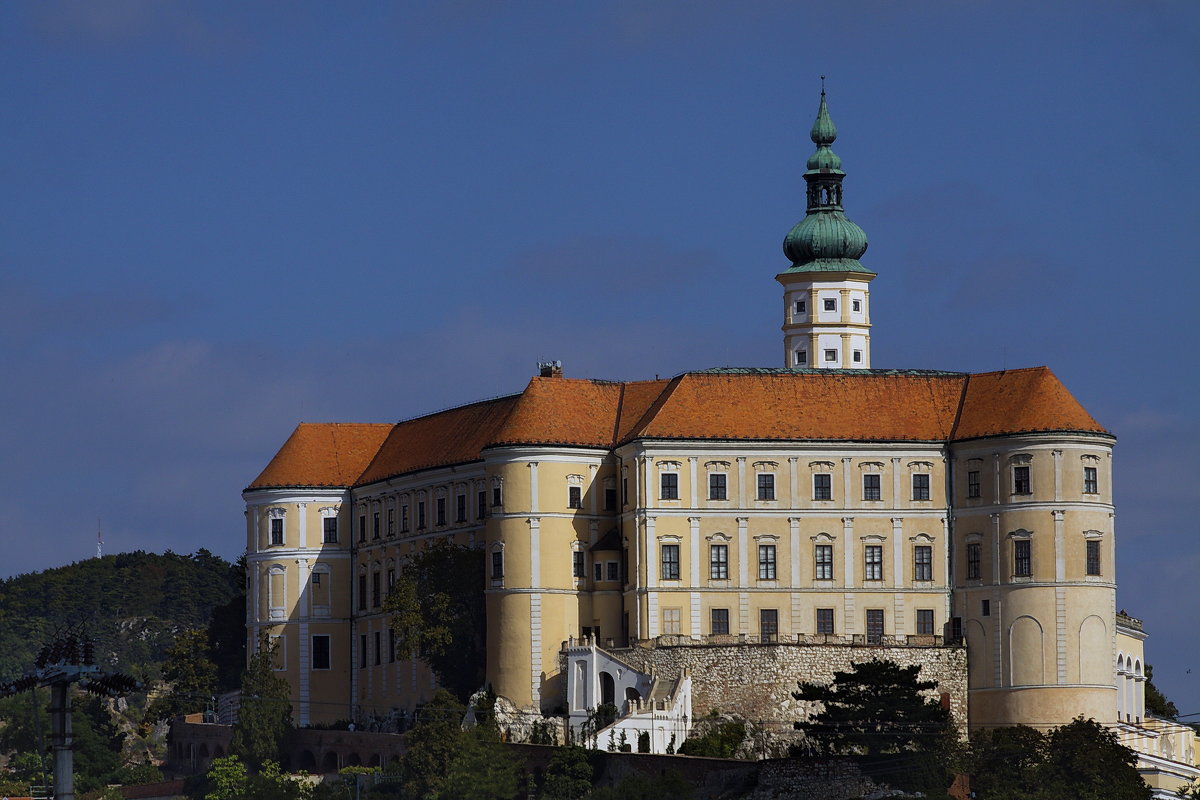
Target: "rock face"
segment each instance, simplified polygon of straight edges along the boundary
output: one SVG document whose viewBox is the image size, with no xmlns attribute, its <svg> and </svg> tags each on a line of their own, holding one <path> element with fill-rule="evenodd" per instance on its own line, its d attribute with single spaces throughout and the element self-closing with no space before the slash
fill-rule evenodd
<svg viewBox="0 0 1200 800">
<path fill-rule="evenodd" d="M 854 663 L 887 659 L 902 666 L 921 665 L 921 679 L 937 681 L 937 689 L 929 691 L 929 697 L 940 697 L 948 704 L 956 723 L 965 731 L 967 716 L 967 652 L 963 646 L 878 646 L 831 644 L 734 644 L 728 645 L 687 643 L 683 640 L 678 644 L 633 647 L 611 651 L 638 670 L 674 677 L 687 668 L 692 676 L 693 719 L 699 720 L 713 713 L 731 713 L 751 723 L 758 742 L 759 757 L 772 755 L 796 737 L 791 723 L 807 717 L 811 704 L 793 699 L 792 694 L 799 682 L 830 683 L 836 671 L 851 671 Z"/>
</svg>

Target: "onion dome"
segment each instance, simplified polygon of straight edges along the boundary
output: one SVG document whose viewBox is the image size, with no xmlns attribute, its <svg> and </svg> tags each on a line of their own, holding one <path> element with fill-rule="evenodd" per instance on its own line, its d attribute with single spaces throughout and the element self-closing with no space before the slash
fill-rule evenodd
<svg viewBox="0 0 1200 800">
<path fill-rule="evenodd" d="M 817 149 L 807 161 L 804 176 L 807 186 L 807 214 L 786 236 L 783 245 L 785 254 L 793 263 L 786 272 L 855 272 L 873 274 L 857 260 L 866 252 L 868 244 L 865 232 L 857 225 L 845 217 L 842 205 L 842 160 L 830 149 L 837 136 L 837 130 L 829 114 L 823 87 L 818 114 L 809 135 Z"/>
</svg>

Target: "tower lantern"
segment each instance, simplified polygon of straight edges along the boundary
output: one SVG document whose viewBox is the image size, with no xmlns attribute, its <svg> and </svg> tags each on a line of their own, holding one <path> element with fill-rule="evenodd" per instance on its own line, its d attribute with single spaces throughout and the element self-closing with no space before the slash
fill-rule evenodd
<svg viewBox="0 0 1200 800">
<path fill-rule="evenodd" d="M 822 86 L 818 114 L 809 135 L 817 150 L 808 159 L 804 176 L 807 186 L 806 216 L 786 235 L 782 249 L 793 264 L 775 277 L 784 288 L 784 332 L 785 366 L 796 367 L 865 369 L 870 367 L 869 282 L 876 276 L 857 260 L 866 252 L 868 242 L 864 230 L 844 216 L 842 183 L 845 176 L 840 158 L 830 149 L 838 133 L 828 111 L 824 90 Z"/>
</svg>

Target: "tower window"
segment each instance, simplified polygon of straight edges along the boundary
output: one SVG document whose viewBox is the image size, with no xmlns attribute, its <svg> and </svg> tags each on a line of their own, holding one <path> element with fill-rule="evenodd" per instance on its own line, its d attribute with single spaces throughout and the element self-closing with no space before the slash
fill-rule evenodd
<svg viewBox="0 0 1200 800">
<path fill-rule="evenodd" d="M 827 362 L 837 362 L 838 358 L 837 351 L 836 349 L 824 349 L 824 360 Z"/>
<path fill-rule="evenodd" d="M 853 362 L 858 363 L 862 362 L 862 350 L 854 350 L 852 356 Z"/>
<path fill-rule="evenodd" d="M 1101 575 L 1101 555 L 1100 548 L 1101 542 L 1097 540 L 1090 540 L 1086 542 L 1086 574 L 1090 576 L 1097 576 Z"/>
<path fill-rule="evenodd" d="M 284 545 L 283 519 L 277 517 L 270 520 L 270 543 L 274 546 Z"/>
<path fill-rule="evenodd" d="M 807 355 L 806 351 L 802 350 L 796 350 L 795 353 L 795 363 L 798 365 L 802 365 L 807 363 Z"/>
<path fill-rule="evenodd" d="M 1084 493 L 1088 493 L 1093 494 L 1098 492 L 1097 468 L 1093 467 L 1083 467 L 1084 479 L 1084 484 L 1083 489 Z"/>
<path fill-rule="evenodd" d="M 976 470 L 970 470 L 967 476 L 967 498 L 980 498 L 980 471 Z"/>
<path fill-rule="evenodd" d="M 1013 468 L 1013 494 L 1031 494 L 1030 470 L 1029 466 L 1017 466 Z"/>
<path fill-rule="evenodd" d="M 806 303 L 804 299 L 800 299 L 795 301 L 794 306 L 794 314 L 800 315 L 806 313 Z"/>
<path fill-rule="evenodd" d="M 1028 577 L 1032 575 L 1031 564 L 1031 542 L 1028 540 L 1016 540 L 1014 543 L 1014 575 L 1018 577 Z"/>
<path fill-rule="evenodd" d="M 861 303 L 863 302 L 858 299 L 852 300 L 852 312 L 861 312 L 862 308 Z"/>
<path fill-rule="evenodd" d="M 825 311 L 836 311 L 836 299 L 828 298 L 823 300 L 823 307 Z"/>
</svg>

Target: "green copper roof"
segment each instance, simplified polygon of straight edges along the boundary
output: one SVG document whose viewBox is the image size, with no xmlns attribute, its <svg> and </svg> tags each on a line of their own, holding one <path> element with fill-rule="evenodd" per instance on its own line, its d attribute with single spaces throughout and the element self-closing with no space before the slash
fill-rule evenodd
<svg viewBox="0 0 1200 800">
<path fill-rule="evenodd" d="M 854 272 L 874 275 L 857 260 L 865 253 L 868 243 L 865 232 L 845 216 L 842 205 L 842 181 L 845 175 L 841 169 L 842 161 L 829 147 L 837 138 L 837 130 L 829 114 L 824 88 L 822 88 L 819 109 L 809 136 L 817 148 L 807 161 L 804 176 L 807 185 L 807 214 L 785 237 L 783 248 L 792 265 L 785 273 L 810 272 Z"/>
</svg>

